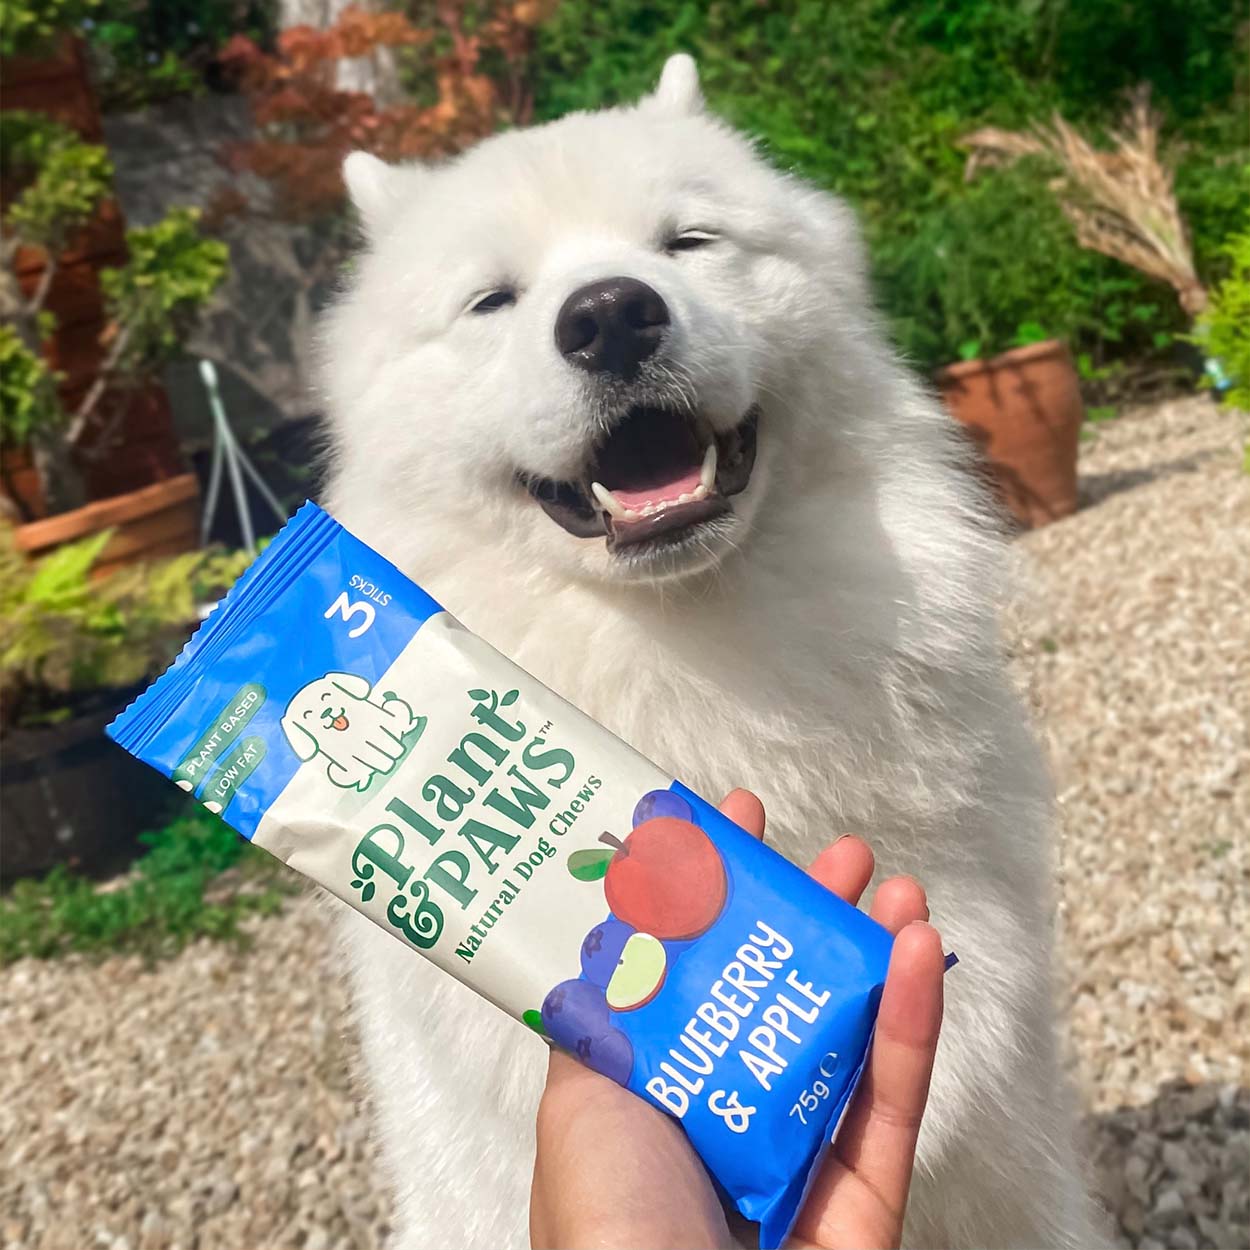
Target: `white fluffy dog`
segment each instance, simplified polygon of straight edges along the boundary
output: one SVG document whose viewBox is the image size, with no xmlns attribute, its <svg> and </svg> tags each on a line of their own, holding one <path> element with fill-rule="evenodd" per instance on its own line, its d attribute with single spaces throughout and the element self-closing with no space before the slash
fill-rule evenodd
<svg viewBox="0 0 1250 1250">
<path fill-rule="evenodd" d="M 889 350 L 873 310 L 853 216 L 837 199 L 770 168 L 745 140 L 705 113 L 692 60 L 674 56 L 654 93 L 637 104 L 498 136 L 443 166 L 390 168 L 360 153 L 348 159 L 345 176 L 369 240 L 352 285 L 328 320 L 325 374 L 333 440 L 329 508 L 507 655 L 708 797 L 746 784 L 766 800 L 771 844 L 802 864 L 844 830 L 869 839 L 882 873 L 912 873 L 928 887 L 934 921 L 962 963 L 947 979 L 947 1015 L 908 1221 L 910 1246 L 1087 1247 L 1096 1242 L 1056 1058 L 1051 999 L 1050 796 L 1044 769 L 1006 675 L 995 621 L 1002 545 L 965 465 L 965 445 L 935 401 Z M 543 1043 L 355 914 L 343 922 L 372 1091 L 397 1202 L 398 1247 L 525 1245 L 534 1111 L 546 1064 Z"/>
</svg>

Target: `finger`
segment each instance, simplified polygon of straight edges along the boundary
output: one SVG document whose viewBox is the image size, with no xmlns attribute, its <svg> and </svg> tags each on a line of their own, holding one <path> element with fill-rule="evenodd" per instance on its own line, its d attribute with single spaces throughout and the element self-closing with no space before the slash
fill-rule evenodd
<svg viewBox="0 0 1250 1250">
<path fill-rule="evenodd" d="M 597 1246 L 607 1250 L 630 1250 L 639 1245 L 720 1247 L 730 1244 L 722 1210 L 704 1170 L 677 1121 L 609 1079 L 554 1050 L 550 1056 L 548 1082 L 539 1106 L 535 1133 L 536 1153 L 531 1195 L 531 1244 L 537 1247 Z"/>
<path fill-rule="evenodd" d="M 857 837 L 846 835 L 822 852 L 812 863 L 809 873 L 814 879 L 850 904 L 856 905 L 871 879 L 874 868 L 874 856 L 867 844 Z"/>
<path fill-rule="evenodd" d="M 562 1096 L 566 1089 L 574 1087 L 585 1078 L 584 1074 L 589 1071 L 585 1066 L 555 1046 L 550 1046 L 549 1051 L 549 1061 L 546 1090 Z"/>
<path fill-rule="evenodd" d="M 907 926 L 895 939 L 867 1072 L 838 1139 L 837 1154 L 843 1164 L 867 1184 L 893 1211 L 903 1212 L 913 1165 L 915 1146 L 926 1102 L 942 1017 L 944 958 L 939 933 L 927 924 L 917 922 Z"/>
<path fill-rule="evenodd" d="M 752 792 L 739 788 L 730 792 L 720 805 L 720 812 L 757 839 L 763 840 L 766 820 L 764 807 L 760 799 Z"/>
<path fill-rule="evenodd" d="M 892 933 L 898 934 L 912 922 L 929 920 L 926 894 L 922 886 L 912 878 L 900 876 L 888 879 L 877 889 L 870 911 L 871 917 Z"/>
<path fill-rule="evenodd" d="M 570 1142 L 575 1142 L 587 1132 L 590 1125 L 634 1113 L 635 1096 L 622 1086 L 596 1073 L 553 1045 L 550 1049 L 547 1080 L 538 1108 L 536 1131 L 540 1157 L 557 1158 Z"/>
</svg>

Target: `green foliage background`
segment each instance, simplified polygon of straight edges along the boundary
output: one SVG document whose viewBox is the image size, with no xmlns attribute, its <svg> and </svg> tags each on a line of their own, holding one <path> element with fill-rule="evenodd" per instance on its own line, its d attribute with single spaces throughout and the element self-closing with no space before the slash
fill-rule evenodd
<svg viewBox="0 0 1250 1250">
<path fill-rule="evenodd" d="M 5 225 L 29 244 L 56 251 L 87 222 L 109 190 L 114 169 L 105 147 L 82 142 L 75 133 L 44 115 L 11 109 L 0 115 L 0 177 L 21 187 L 5 213 Z"/>
<path fill-rule="evenodd" d="M 198 605 L 218 598 L 245 570 L 253 558 L 247 553 L 205 549 L 147 564 L 126 567 L 94 581 L 91 570 L 113 533 L 107 530 L 62 547 L 36 563 L 26 560 L 16 548 L 10 527 L 0 524 L 0 691 L 4 704 L 19 720 L 27 701 L 41 713 L 48 705 L 67 714 L 63 697 L 84 689 L 123 687 L 156 675 L 173 660 L 195 621 Z"/>
<path fill-rule="evenodd" d="M 1223 402 L 1231 407 L 1250 412 L 1250 212 L 1247 212 L 1245 229 L 1231 239 L 1226 249 L 1232 267 L 1230 272 L 1212 292 L 1210 306 L 1199 322 L 1197 338 L 1211 355 L 1217 358 L 1233 383 L 1223 397 Z M 1247 448 L 1247 467 L 1250 472 L 1250 444 Z"/>
<path fill-rule="evenodd" d="M 101 270 L 100 279 L 110 316 L 129 334 L 122 364 L 136 373 L 151 372 L 175 355 L 204 303 L 210 298 L 225 275 L 229 259 L 229 247 L 221 240 L 204 238 L 198 230 L 199 212 L 198 208 L 172 208 L 164 218 L 151 226 L 127 230 L 126 238 L 129 257 L 124 267 Z"/>
<path fill-rule="evenodd" d="M 139 837 L 148 849 L 127 878 L 105 893 L 95 883 L 59 865 L 43 878 L 18 881 L 0 899 L 0 966 L 23 957 L 48 958 L 75 953 L 98 957 L 117 951 L 135 953 L 150 961 L 175 954 L 189 942 L 204 937 L 247 944 L 245 920 L 279 910 L 285 897 L 299 890 L 298 879 L 274 857 L 244 841 L 224 822 L 188 802 L 186 813 L 164 828 Z"/>
<path fill-rule="evenodd" d="M 1076 247 L 1070 227 L 1045 190 L 1045 171 L 1025 166 L 967 185 L 957 139 L 980 124 L 1021 127 L 1056 110 L 1096 132 L 1119 114 L 1124 89 L 1147 80 L 1164 115 L 1168 156 L 1176 162 L 1179 199 L 1192 227 L 1200 269 L 1208 280 L 1222 272 L 1221 244 L 1234 230 L 1250 190 L 1246 19 L 1244 6 L 1219 0 L 658 0 L 564 0 L 539 33 L 533 73 L 539 117 L 632 99 L 652 85 L 666 54 L 683 49 L 696 55 L 711 107 L 759 138 L 774 161 L 846 196 L 859 209 L 874 260 L 877 287 L 903 350 L 919 364 L 932 367 L 971 351 L 992 352 L 1043 332 L 1066 337 L 1095 360 L 1157 351 L 1185 326 L 1170 290 Z"/>
<path fill-rule="evenodd" d="M 6 0 L 0 7 L 0 56 L 44 56 L 61 36 L 71 31 L 84 38 L 92 63 L 95 83 L 105 109 L 138 107 L 174 96 L 198 92 L 212 76 L 216 51 L 235 33 L 263 39 L 272 35 L 278 15 L 275 0 Z"/>
<path fill-rule="evenodd" d="M 271 0 L 94 0 L 95 8 L 89 23 L 84 26 L 97 83 L 105 109 L 132 109 L 173 96 L 201 91 L 213 81 L 215 53 L 232 36 L 239 33 L 258 40 L 270 37 L 276 24 L 278 5 Z"/>
</svg>

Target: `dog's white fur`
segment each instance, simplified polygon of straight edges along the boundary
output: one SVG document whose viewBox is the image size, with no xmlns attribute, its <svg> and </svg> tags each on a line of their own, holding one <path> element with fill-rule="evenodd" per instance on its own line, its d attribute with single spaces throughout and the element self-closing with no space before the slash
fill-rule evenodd
<svg viewBox="0 0 1250 1250">
<path fill-rule="evenodd" d="M 1096 1243 L 1057 1063 L 1051 1006 L 1050 793 L 1044 769 L 1006 675 L 995 623 L 1003 544 L 965 467 L 965 446 L 935 401 L 891 353 L 871 310 L 864 258 L 850 212 L 836 199 L 768 167 L 742 138 L 704 112 L 692 62 L 681 56 L 667 65 L 658 91 L 636 105 L 497 136 L 440 168 L 385 168 L 368 156 L 350 157 L 345 173 L 370 241 L 347 294 L 328 319 L 325 377 L 333 448 L 329 508 L 507 655 L 709 797 L 746 784 L 766 800 L 771 844 L 803 863 L 843 830 L 867 837 L 883 874 L 912 873 L 928 887 L 934 921 L 963 962 L 947 980 L 947 1015 L 907 1227 L 910 1246 L 1089 1246 Z M 398 1247 L 525 1245 L 534 1110 L 545 1066 L 543 1044 L 355 914 L 343 922 L 368 1070 L 397 1203 Z M 622 273 L 659 290 L 674 315 L 657 385 L 678 385 L 722 431 L 758 400 L 762 410 L 758 465 L 729 528 L 692 555 L 646 568 L 612 559 L 601 540 L 570 537 L 515 482 L 516 471 L 573 477 L 609 414 L 593 384 L 558 355 L 551 330 L 560 303 L 582 282 Z M 699 251 L 665 253 L 664 235 L 691 226 L 722 234 Z M 466 311 L 484 291 L 514 286 L 519 302 L 486 316 Z"/>
</svg>

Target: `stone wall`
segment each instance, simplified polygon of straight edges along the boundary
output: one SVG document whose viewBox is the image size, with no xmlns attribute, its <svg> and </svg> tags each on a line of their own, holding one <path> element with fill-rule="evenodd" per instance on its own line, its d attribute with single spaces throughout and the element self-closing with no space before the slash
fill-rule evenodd
<svg viewBox="0 0 1250 1250">
<path fill-rule="evenodd" d="M 244 99 L 212 95 L 170 102 L 136 113 L 105 118 L 105 137 L 116 168 L 116 190 L 129 223 L 136 226 L 152 223 L 173 207 L 189 204 L 208 209 L 225 191 L 240 191 L 257 210 L 228 216 L 221 231 L 231 251 L 230 271 L 186 347 L 191 360 L 173 367 L 166 378 L 181 439 L 191 452 L 211 441 L 211 418 L 193 357 L 206 357 L 216 363 L 228 413 L 239 436 L 250 443 L 284 422 L 314 416 L 316 409 L 310 375 L 315 317 L 333 290 L 339 250 L 313 228 L 279 220 L 269 212 L 268 188 L 261 179 L 232 172 L 224 159 L 230 147 L 251 137 L 251 122 Z"/>
</svg>

